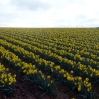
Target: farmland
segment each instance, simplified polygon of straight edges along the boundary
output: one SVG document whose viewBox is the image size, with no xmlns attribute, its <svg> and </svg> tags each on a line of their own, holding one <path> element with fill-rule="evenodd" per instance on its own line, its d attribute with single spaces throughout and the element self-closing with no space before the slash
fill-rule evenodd
<svg viewBox="0 0 99 99">
<path fill-rule="evenodd" d="M 98 92 L 99 86 L 99 29 L 97 28 L 0 28 L 0 97 L 6 97 L 5 99 L 9 97 L 12 99 L 48 99 L 52 98 L 59 99 L 74 99 L 72 98 L 79 99 L 99 99 L 98 94 L 99 96 L 99 90 Z M 20 98 L 18 97 L 16 96 L 20 96 Z"/>
</svg>

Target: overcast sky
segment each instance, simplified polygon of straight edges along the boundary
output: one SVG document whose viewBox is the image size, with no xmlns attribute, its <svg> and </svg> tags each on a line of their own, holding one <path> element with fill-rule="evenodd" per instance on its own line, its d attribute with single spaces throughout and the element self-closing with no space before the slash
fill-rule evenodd
<svg viewBox="0 0 99 99">
<path fill-rule="evenodd" d="M 0 27 L 99 27 L 99 0 L 0 0 Z"/>
</svg>

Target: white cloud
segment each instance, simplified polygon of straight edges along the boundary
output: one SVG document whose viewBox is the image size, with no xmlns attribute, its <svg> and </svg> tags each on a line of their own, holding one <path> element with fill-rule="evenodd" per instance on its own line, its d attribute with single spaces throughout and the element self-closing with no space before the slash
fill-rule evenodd
<svg viewBox="0 0 99 99">
<path fill-rule="evenodd" d="M 19 27 L 94 27 L 99 26 L 99 11 L 98 0 L 4 0 L 0 1 L 0 26 Z"/>
</svg>

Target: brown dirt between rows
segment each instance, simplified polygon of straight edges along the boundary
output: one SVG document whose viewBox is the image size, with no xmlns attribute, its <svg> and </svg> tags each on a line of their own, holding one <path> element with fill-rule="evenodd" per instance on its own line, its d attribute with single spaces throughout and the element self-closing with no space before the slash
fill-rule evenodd
<svg viewBox="0 0 99 99">
<path fill-rule="evenodd" d="M 16 77 L 17 81 L 15 85 L 14 94 L 12 97 L 8 97 L 3 94 L 4 93 L 0 92 L 0 99 L 71 99 L 71 97 L 75 97 L 75 99 L 84 99 L 80 97 L 79 98 L 78 94 L 72 91 L 66 87 L 63 87 L 65 86 L 61 83 L 58 83 L 56 84 L 58 89 L 57 94 L 57 98 L 54 98 L 50 96 L 47 94 L 45 94 L 37 87 L 28 81 L 23 81 L 23 75 L 14 69 L 6 63 L 2 61 L 0 62 L 3 63 L 5 66 L 6 68 L 7 66 L 12 74 L 16 74 Z M 64 92 L 61 91 L 64 89 L 68 90 Z M 99 87 L 97 88 L 97 86 L 94 86 L 98 89 L 97 90 L 98 90 Z M 43 96 L 42 96 L 43 94 L 45 95 Z M 99 91 L 98 91 L 97 92 L 99 93 Z"/>
</svg>

